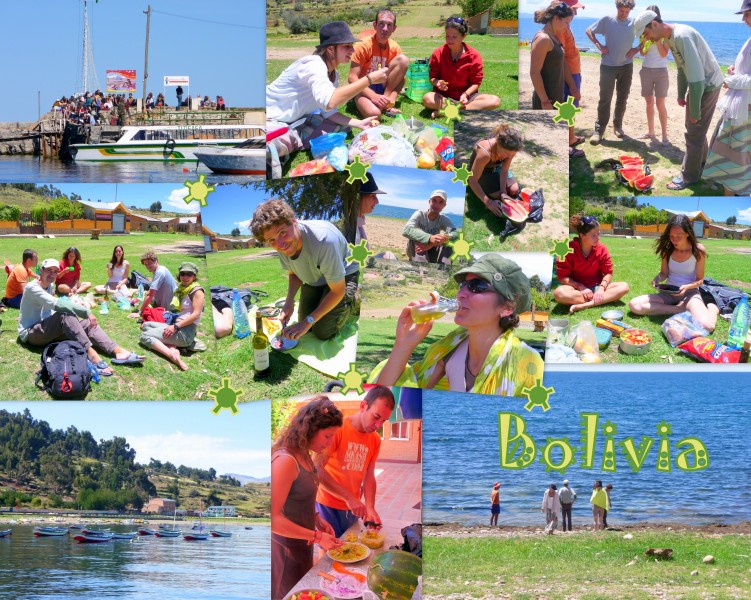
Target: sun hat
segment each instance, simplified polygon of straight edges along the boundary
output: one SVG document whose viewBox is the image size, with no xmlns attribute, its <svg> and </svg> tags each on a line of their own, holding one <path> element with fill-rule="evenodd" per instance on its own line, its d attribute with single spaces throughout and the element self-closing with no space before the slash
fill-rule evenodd
<svg viewBox="0 0 751 600">
<path fill-rule="evenodd" d="M 60 261 L 57 259 L 51 258 L 47 258 L 49 259 L 44 259 L 41 265 L 41 269 L 46 269 L 54 267 L 58 269 L 59 271 L 60 267 Z"/>
<path fill-rule="evenodd" d="M 441 198 L 445 201 L 447 201 L 447 195 L 446 191 L 440 189 L 436 189 L 430 194 L 430 198 L 436 197 L 440 197 Z"/>
<path fill-rule="evenodd" d="M 328 46 L 333 45 L 354 43 L 359 41 L 352 33 L 347 23 L 343 21 L 334 21 L 323 25 L 320 30 L 319 35 L 319 45 L 315 47 L 319 49 Z"/>
<path fill-rule="evenodd" d="M 646 26 L 659 17 L 654 11 L 646 10 L 640 14 L 636 18 L 634 22 L 634 28 L 635 38 L 640 38 L 643 33 Z"/>
<path fill-rule="evenodd" d="M 457 272 L 454 276 L 456 282 L 461 283 L 468 274 L 472 273 L 488 281 L 501 296 L 513 302 L 517 313 L 525 312 L 531 305 L 531 294 L 529 280 L 516 263 L 496 253 L 486 253 L 470 265 Z"/>
<path fill-rule="evenodd" d="M 747 11 L 751 10 L 751 0 L 744 0 L 744 1 L 741 7 L 741 10 L 736 12 L 735 14 L 742 14 Z"/>
<path fill-rule="evenodd" d="M 192 262 L 187 261 L 181 263 L 178 270 L 178 273 L 183 272 L 188 272 L 192 273 L 197 276 L 198 272 L 198 266 Z"/>
<path fill-rule="evenodd" d="M 501 486 L 500 482 L 496 482 L 493 487 L 495 489 L 497 489 L 501 487 Z"/>
<path fill-rule="evenodd" d="M 388 193 L 379 189 L 375 180 L 371 173 L 366 173 L 367 181 L 362 184 L 359 192 L 361 195 L 368 194 L 386 194 Z"/>
</svg>

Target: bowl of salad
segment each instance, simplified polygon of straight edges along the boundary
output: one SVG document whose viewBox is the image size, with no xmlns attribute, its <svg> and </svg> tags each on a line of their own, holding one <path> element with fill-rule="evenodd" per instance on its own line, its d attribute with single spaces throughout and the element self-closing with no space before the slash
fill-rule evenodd
<svg viewBox="0 0 751 600">
<path fill-rule="evenodd" d="M 620 334 L 620 348 L 625 354 L 634 355 L 643 355 L 648 353 L 650 349 L 652 340 L 650 334 L 641 329 L 631 328 L 624 331 Z"/>
</svg>

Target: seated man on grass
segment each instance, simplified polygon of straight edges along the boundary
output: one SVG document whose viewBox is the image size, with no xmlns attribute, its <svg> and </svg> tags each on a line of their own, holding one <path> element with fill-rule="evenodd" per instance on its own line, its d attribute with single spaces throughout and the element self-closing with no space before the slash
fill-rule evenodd
<svg viewBox="0 0 751 600">
<path fill-rule="evenodd" d="M 97 368 L 102 376 L 109 376 L 114 373 L 93 347 L 95 345 L 114 358 L 112 362 L 116 364 L 132 364 L 144 362 L 145 358 L 123 348 L 110 339 L 99 326 L 96 318 L 89 309 L 74 304 L 69 297 L 58 297 L 53 295 L 55 281 L 60 271 L 58 259 L 48 258 L 42 262 L 40 278 L 27 284 L 21 301 L 18 334 L 19 339 L 22 343 L 42 347 L 56 340 L 75 340 L 86 349 L 88 358 Z"/>
<path fill-rule="evenodd" d="M 150 251 L 141 256 L 141 262 L 152 275 L 152 280 L 148 292 L 144 295 L 144 299 L 137 312 L 134 312 L 127 316 L 134 318 L 143 318 L 143 314 L 145 309 L 151 306 L 169 309 L 177 287 L 177 282 L 168 269 L 164 266 L 159 265 L 157 255 Z"/>
<path fill-rule="evenodd" d="M 32 269 L 36 267 L 38 263 L 38 255 L 33 249 L 27 249 L 23 251 L 22 260 L 22 264 L 13 266 L 6 264 L 6 270 L 9 276 L 6 285 L 6 291 L 5 295 L 0 302 L 0 306 L 19 309 L 25 287 L 31 281 L 38 278 L 34 273 Z"/>
<path fill-rule="evenodd" d="M 297 340 L 309 332 L 322 340 L 332 339 L 341 330 L 354 308 L 358 282 L 359 268 L 357 262 L 347 263 L 349 248 L 343 235 L 331 222 L 318 220 L 297 220 L 291 207 L 281 199 L 271 199 L 259 205 L 253 215 L 250 226 L 255 238 L 266 243 L 279 253 L 282 266 L 288 273 L 288 292 L 280 318 L 285 327 L 282 333 L 285 338 Z M 298 290 L 300 294 L 298 310 L 298 322 L 290 326 L 285 325 L 294 311 Z"/>
<path fill-rule="evenodd" d="M 396 28 L 396 16 L 390 9 L 384 8 L 377 13 L 376 19 L 373 23 L 375 34 L 365 40 L 355 44 L 348 79 L 349 83 L 355 82 L 361 78 L 367 76 L 369 72 L 388 67 L 388 75 L 385 83 L 373 83 L 353 99 L 362 118 L 379 117 L 383 114 L 394 116 L 402 112 L 394 107 L 398 96 L 402 89 L 409 64 L 409 58 L 402 53 L 399 45 L 390 39 Z"/>
<path fill-rule="evenodd" d="M 447 203 L 447 193 L 443 190 L 436 190 L 431 193 L 428 211 L 416 211 L 412 216 L 404 228 L 403 235 L 408 239 L 407 254 L 410 260 L 418 262 L 441 263 L 448 263 L 452 250 L 446 243 L 458 237 L 458 232 L 449 218 L 441 214 Z"/>
</svg>

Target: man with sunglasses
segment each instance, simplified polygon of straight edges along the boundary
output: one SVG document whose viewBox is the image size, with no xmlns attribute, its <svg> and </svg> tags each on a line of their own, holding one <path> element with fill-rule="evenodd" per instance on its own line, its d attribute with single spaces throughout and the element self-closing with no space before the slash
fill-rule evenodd
<svg viewBox="0 0 751 600">
<path fill-rule="evenodd" d="M 586 35 L 602 55 L 600 67 L 599 99 L 594 133 L 590 139 L 590 143 L 596 145 L 600 143 L 610 118 L 612 98 L 615 89 L 616 95 L 616 102 L 613 118 L 613 127 L 616 137 L 623 138 L 624 134 L 622 127 L 633 77 L 633 58 L 638 52 L 638 47 L 632 48 L 635 37 L 634 20 L 630 15 L 635 5 L 634 0 L 615 0 L 617 12 L 615 17 L 609 16 L 603 17 L 586 29 Z M 604 45 L 597 38 L 598 33 L 604 36 Z"/>
<path fill-rule="evenodd" d="M 134 318 L 143 318 L 143 314 L 145 309 L 151 306 L 160 307 L 167 309 L 170 307 L 177 288 L 177 283 L 167 267 L 159 265 L 157 255 L 153 252 L 146 252 L 141 258 L 141 262 L 152 275 L 152 280 L 148 291 L 145 295 L 144 299 L 137 312 L 134 312 L 127 316 Z"/>
<path fill-rule="evenodd" d="M 447 203 L 447 193 L 443 190 L 434 190 L 429 199 L 429 206 L 427 211 L 418 210 L 412 216 L 404 228 L 403 235 L 408 239 L 407 252 L 408 258 L 413 261 L 446 264 L 450 263 L 451 249 L 446 243 L 458 237 L 458 232 L 449 218 L 441 213 Z"/>
<path fill-rule="evenodd" d="M 363 118 L 378 117 L 383 113 L 390 117 L 402 112 L 394 107 L 402 87 L 409 64 L 409 58 L 402 53 L 400 46 L 390 39 L 397 27 L 395 14 L 388 8 L 379 11 L 373 24 L 375 31 L 373 36 L 355 44 L 347 82 L 352 83 L 383 67 L 388 67 L 388 75 L 385 83 L 373 84 L 363 90 L 354 100 L 358 111 Z"/>
<path fill-rule="evenodd" d="M 331 222 L 319 220 L 297 220 L 291 206 L 279 199 L 270 199 L 258 206 L 251 219 L 250 228 L 255 238 L 269 245 L 279 253 L 281 265 L 288 273 L 288 292 L 280 318 L 285 327 L 282 334 L 286 339 L 298 340 L 310 331 L 321 340 L 331 339 L 340 331 L 351 314 L 355 304 L 359 273 L 358 262 L 347 262 L 349 248 L 343 235 Z M 299 291 L 300 295 L 297 324 L 286 326 L 295 309 L 295 300 Z"/>
</svg>

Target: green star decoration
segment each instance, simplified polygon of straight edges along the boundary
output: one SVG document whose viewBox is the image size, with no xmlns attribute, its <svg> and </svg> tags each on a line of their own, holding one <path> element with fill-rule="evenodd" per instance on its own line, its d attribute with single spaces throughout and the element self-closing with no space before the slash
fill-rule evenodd
<svg viewBox="0 0 751 600">
<path fill-rule="evenodd" d="M 357 262 L 361 268 L 365 267 L 368 258 L 376 253 L 368 249 L 366 240 L 362 240 L 359 244 L 348 243 L 348 247 L 350 251 L 350 255 L 346 258 L 348 263 Z"/>
<path fill-rule="evenodd" d="M 661 437 L 668 436 L 672 434 L 672 428 L 671 424 L 670 424 L 665 421 L 661 421 L 657 426 L 657 434 Z"/>
<path fill-rule="evenodd" d="M 216 404 L 210 411 L 216 415 L 223 409 L 228 409 L 235 415 L 240 412 L 236 405 L 239 398 L 245 394 L 242 390 L 236 390 L 230 387 L 229 382 L 229 378 L 222 378 L 222 387 L 209 389 L 208 395 L 214 398 Z"/>
<path fill-rule="evenodd" d="M 563 261 L 568 254 L 573 253 L 573 249 L 569 245 L 569 241 L 566 239 L 562 240 L 554 240 L 553 250 L 549 254 L 556 256 L 559 261 Z"/>
<path fill-rule="evenodd" d="M 354 181 L 358 180 L 365 184 L 367 180 L 366 174 L 371 165 L 368 163 L 362 163 L 358 154 L 354 159 L 353 162 L 345 166 L 345 170 L 350 174 L 346 181 L 350 184 L 354 183 Z"/>
<path fill-rule="evenodd" d="M 555 123 L 561 121 L 566 121 L 569 127 L 573 127 L 575 122 L 576 114 L 580 112 L 583 109 L 574 106 L 574 97 L 569 95 L 564 103 L 557 101 L 554 103 L 554 107 L 558 110 L 558 114 L 552 118 Z"/>
<path fill-rule="evenodd" d="M 364 394 L 363 384 L 366 379 L 366 374 L 357 371 L 354 362 L 352 362 L 347 372 L 341 372 L 336 376 L 343 380 L 344 386 L 340 392 L 345 395 L 348 391 L 355 390 L 360 394 Z"/>
<path fill-rule="evenodd" d="M 466 186 L 468 178 L 473 175 L 472 171 L 467 168 L 466 164 L 462 164 L 460 168 L 455 170 L 455 174 L 451 181 L 455 183 L 461 181 L 462 184 Z"/>
<path fill-rule="evenodd" d="M 456 258 L 464 258 L 469 261 L 471 258 L 470 252 L 472 247 L 474 246 L 474 242 L 469 242 L 465 240 L 464 241 L 463 232 L 460 231 L 457 239 L 449 242 L 445 244 L 452 248 L 452 256 Z"/>
<path fill-rule="evenodd" d="M 528 398 L 528 401 L 524 407 L 527 411 L 531 411 L 536 406 L 541 407 L 544 412 L 548 411 L 550 407 L 548 400 L 551 395 L 555 393 L 554 387 L 546 387 L 542 385 L 542 379 L 537 379 L 535 387 L 521 389 L 520 396 Z"/>
<path fill-rule="evenodd" d="M 215 191 L 215 187 L 206 184 L 205 179 L 205 174 L 201 174 L 197 181 L 186 181 L 184 185 L 188 188 L 189 194 L 184 199 L 185 203 L 188 204 L 195 200 L 199 202 L 202 207 L 207 206 L 207 198 L 209 194 Z"/>
<path fill-rule="evenodd" d="M 446 105 L 443 111 L 446 118 L 446 123 L 450 124 L 451 120 L 461 121 L 460 110 L 460 104 L 451 102 L 452 101 L 446 100 Z"/>
</svg>

